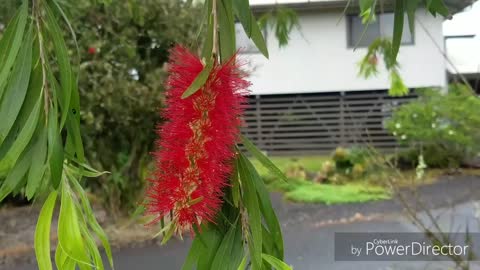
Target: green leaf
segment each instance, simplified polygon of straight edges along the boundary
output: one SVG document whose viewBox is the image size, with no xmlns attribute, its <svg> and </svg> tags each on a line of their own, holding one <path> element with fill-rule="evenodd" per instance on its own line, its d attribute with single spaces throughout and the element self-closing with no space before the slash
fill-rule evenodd
<svg viewBox="0 0 480 270">
<path fill-rule="evenodd" d="M 254 17 L 253 13 L 251 13 L 250 18 L 251 16 L 252 24 L 251 22 L 252 30 L 251 39 L 262 54 L 267 58 L 269 58 L 268 48 L 267 47 L 262 31 L 261 31 L 259 26 Z"/>
<path fill-rule="evenodd" d="M 400 48 L 402 38 L 404 23 L 404 17 L 405 13 L 404 2 L 403 0 L 396 0 L 395 2 L 394 17 L 394 27 L 393 32 L 392 49 L 392 53 L 391 57 L 393 62 L 396 59 Z"/>
<path fill-rule="evenodd" d="M 175 225 L 172 223 L 170 223 L 165 229 L 167 229 L 165 234 L 161 242 L 162 245 L 166 244 L 171 238 L 172 237 L 174 232 L 175 232 Z"/>
<path fill-rule="evenodd" d="M 215 269 L 234 270 L 239 266 L 234 263 L 235 257 L 233 253 L 233 250 L 235 242 L 235 237 L 237 229 L 236 227 L 239 226 L 238 222 L 232 225 L 225 235 L 217 251 L 212 264 L 211 269 Z"/>
<path fill-rule="evenodd" d="M 96 219 L 90 204 L 89 200 L 80 184 L 76 179 L 72 178 L 71 181 L 73 183 L 73 187 L 80 199 L 87 221 L 89 225 L 95 233 L 100 240 L 105 250 L 111 268 L 114 269 L 113 258 L 111 248 L 106 234 Z"/>
<path fill-rule="evenodd" d="M 52 266 L 50 252 L 51 254 L 50 243 L 50 229 L 53 213 L 55 207 L 57 195 L 57 191 L 52 191 L 49 195 L 44 204 L 40 212 L 36 227 L 35 233 L 34 244 L 36 257 L 39 270 L 51 270 Z"/>
<path fill-rule="evenodd" d="M 55 262 L 57 266 L 57 269 L 64 270 L 75 270 L 76 262 L 71 258 L 68 255 L 63 249 L 62 246 L 57 246 L 56 252 L 55 255 Z"/>
<path fill-rule="evenodd" d="M 201 89 L 207 80 L 213 67 L 213 63 L 211 59 L 207 59 L 207 63 L 204 67 L 203 69 L 197 76 L 188 88 L 186 89 L 181 98 L 184 99 L 192 95 L 200 89 Z"/>
<path fill-rule="evenodd" d="M 267 254 L 262 254 L 262 258 L 274 268 L 274 269 L 279 270 L 291 270 L 294 269 L 282 261 L 277 258 Z"/>
<path fill-rule="evenodd" d="M 240 264 L 237 269 L 238 270 L 244 270 L 246 269 L 247 261 L 247 256 L 244 256 Z"/>
<path fill-rule="evenodd" d="M 201 242 L 199 237 L 194 238 L 187 256 L 181 269 L 182 270 L 194 270 L 197 263 L 199 258 L 202 254 L 203 249 L 203 245 Z"/>
<path fill-rule="evenodd" d="M 26 25 L 28 16 L 28 1 L 23 1 L 23 3 L 18 11 L 5 31 L 0 42 L 0 101 L 3 95 L 8 76 L 14 63 L 21 46 Z M 21 75 L 12 72 L 16 77 Z"/>
<path fill-rule="evenodd" d="M 282 171 L 272 163 L 270 159 L 261 152 L 248 138 L 243 135 L 241 135 L 242 143 L 253 156 L 266 168 L 273 174 L 277 177 L 285 181 L 288 181 L 288 179 Z"/>
<path fill-rule="evenodd" d="M 219 0 L 218 3 L 218 13 L 219 33 L 218 31 L 219 39 L 219 44 L 220 56 L 221 62 L 226 62 L 235 54 L 236 50 L 236 44 L 235 37 L 236 39 L 235 28 L 235 24 L 232 5 L 232 0 Z"/>
<path fill-rule="evenodd" d="M 250 254 L 252 262 L 253 270 L 257 269 L 261 269 L 262 262 L 261 258 L 262 246 L 262 222 L 260 208 L 256 191 L 251 175 L 247 168 L 244 160 L 240 156 L 237 160 L 237 166 L 239 174 L 240 180 L 242 182 L 242 186 L 244 190 L 243 195 L 243 201 L 247 210 L 248 214 L 248 223 L 250 227 L 251 233 L 251 237 L 247 237 L 247 240 L 249 247 Z"/>
<path fill-rule="evenodd" d="M 2 119 L 0 123 L 0 145 L 1 145 L 11 129 L 19 113 L 26 96 L 32 68 L 32 32 L 31 28 L 27 33 L 19 53 L 18 58 L 13 67 L 12 74 L 6 86 L 5 95 L 0 103 L 0 119 Z"/>
<path fill-rule="evenodd" d="M 390 76 L 391 82 L 391 86 L 389 90 L 389 95 L 395 97 L 404 96 L 408 94 L 409 93 L 409 89 L 408 88 L 404 83 L 398 72 L 396 70 L 392 70 Z"/>
<path fill-rule="evenodd" d="M 61 204 L 58 223 L 58 244 L 70 259 L 74 260 L 76 264 L 90 265 L 88 256 L 87 256 L 83 239 L 81 233 L 79 222 L 79 218 L 71 192 L 69 188 L 67 178 L 62 178 L 66 181 L 62 181 L 61 190 Z M 61 265 L 57 265 L 57 268 L 61 269 Z"/>
<path fill-rule="evenodd" d="M 56 190 L 59 186 L 61 181 L 63 170 L 64 155 L 63 146 L 59 132 L 58 125 L 55 112 L 50 112 L 49 116 L 48 125 L 49 162 L 52 185 Z"/>
<path fill-rule="evenodd" d="M 7 152 L 2 160 L 0 160 L 0 176 L 3 175 L 11 169 L 24 149 L 29 144 L 38 122 L 40 111 L 40 105 L 42 103 L 40 98 L 31 112 L 25 124 L 22 128 L 15 141 L 11 148 Z"/>
<path fill-rule="evenodd" d="M 30 200 L 35 194 L 37 190 L 41 185 L 42 180 L 46 169 L 47 147 L 47 129 L 45 128 L 41 130 L 36 142 L 32 149 L 32 154 L 31 158 L 32 160 L 32 164 L 28 174 L 26 190 L 25 191 L 28 200 Z"/>
<path fill-rule="evenodd" d="M 233 6 L 235 13 L 236 14 L 244 29 L 248 37 L 252 37 L 252 23 L 256 23 L 252 18 L 250 7 L 249 0 L 233 0 Z"/>
<path fill-rule="evenodd" d="M 69 112 L 70 102 L 73 90 L 74 76 L 70 62 L 69 57 L 68 50 L 64 39 L 62 35 L 63 31 L 62 30 L 57 23 L 54 15 L 52 11 L 49 7 L 45 6 L 46 14 L 46 22 L 49 34 L 53 42 L 54 48 L 55 53 L 59 68 L 61 89 L 57 88 L 53 88 L 53 91 L 58 91 L 56 94 L 59 100 L 62 111 L 62 114 L 60 124 L 60 129 L 62 128 L 67 118 Z"/>
<path fill-rule="evenodd" d="M 30 165 L 30 160 L 31 150 L 30 150 L 23 153 L 19 160 L 12 169 L 7 176 L 3 182 L 0 187 L 0 202 L 18 186 L 22 181 L 27 172 Z"/>
<path fill-rule="evenodd" d="M 254 183 L 257 194 L 259 199 L 261 211 L 266 225 L 271 234 L 271 239 L 266 239 L 272 242 L 276 249 L 274 255 L 279 258 L 283 260 L 284 253 L 284 249 L 282 233 L 280 224 L 271 203 L 270 199 L 270 195 L 263 181 L 255 169 L 254 165 L 241 153 L 239 158 L 240 158 L 245 165 L 248 172 L 249 172 L 250 176 Z"/>
<path fill-rule="evenodd" d="M 213 33 L 214 29 L 213 24 L 213 18 L 210 12 L 208 16 L 207 15 L 208 20 L 207 27 L 207 31 L 202 51 L 202 56 L 206 61 L 210 61 L 211 57 L 212 57 L 213 41 Z M 208 4 L 210 7 L 208 10 L 211 10 L 211 5 L 211 1 L 208 1 Z"/>
<path fill-rule="evenodd" d="M 445 17 L 449 17 L 451 16 L 450 12 L 445 4 L 443 0 L 427 0 L 426 3 L 426 7 L 433 16 L 436 16 L 437 13 L 440 14 Z"/>
<path fill-rule="evenodd" d="M 66 124 L 68 133 L 67 136 L 67 146 L 74 146 L 73 149 L 67 147 L 65 151 L 69 152 L 72 156 L 76 156 L 79 162 L 85 163 L 85 158 L 83 144 L 81 135 L 80 130 L 80 112 L 79 95 L 76 85 L 72 95 L 70 107 L 70 110 L 67 123 Z"/>
<path fill-rule="evenodd" d="M 211 266 L 219 246 L 222 240 L 222 234 L 216 229 L 212 226 L 203 226 L 201 235 L 196 235 L 202 245 L 202 251 L 200 252 L 201 256 L 198 259 L 198 264 L 196 270 L 212 270 Z"/>
<path fill-rule="evenodd" d="M 101 255 L 99 251 L 96 243 L 94 238 L 91 236 L 85 223 L 81 222 L 80 225 L 81 232 L 85 241 L 86 246 L 89 254 L 92 259 L 95 266 L 95 269 L 102 270 L 104 269 L 104 267 Z"/>
<path fill-rule="evenodd" d="M 420 0 L 405 0 L 405 6 L 408 18 L 409 25 L 409 29 L 412 36 L 414 36 L 415 32 L 415 14 L 417 9 L 420 2 Z"/>
<path fill-rule="evenodd" d="M 359 0 L 360 9 L 362 13 L 371 8 L 374 3 L 374 0 Z"/>
</svg>

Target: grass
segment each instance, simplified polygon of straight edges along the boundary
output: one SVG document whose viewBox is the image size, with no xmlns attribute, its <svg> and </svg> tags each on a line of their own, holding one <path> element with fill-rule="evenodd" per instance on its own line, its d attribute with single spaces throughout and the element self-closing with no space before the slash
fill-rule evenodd
<svg viewBox="0 0 480 270">
<path fill-rule="evenodd" d="M 285 198 L 292 201 L 310 203 L 340 204 L 353 203 L 359 203 L 371 201 L 389 199 L 390 195 L 385 188 L 377 186 L 367 186 L 357 183 L 350 183 L 342 185 L 322 184 L 315 184 L 313 183 L 309 185 L 300 185 L 293 190 L 285 193 Z"/>
<path fill-rule="evenodd" d="M 302 165 L 306 170 L 311 171 L 319 171 L 324 161 L 328 160 L 330 158 L 326 156 L 307 156 L 305 157 L 270 157 L 271 161 L 283 172 L 290 166 L 294 165 L 296 163 Z M 257 170 L 260 176 L 266 177 L 270 176 L 269 170 L 264 167 L 255 159 L 251 159 L 251 161 Z"/>
<path fill-rule="evenodd" d="M 370 185 L 365 182 L 354 182 L 341 185 L 312 183 L 314 182 L 297 179 L 291 179 L 287 182 L 271 178 L 265 178 L 268 188 L 272 191 L 279 191 L 284 193 L 285 199 L 296 202 L 313 203 L 336 204 L 359 203 L 378 200 L 389 199 L 390 195 L 387 189 L 383 187 Z"/>
</svg>

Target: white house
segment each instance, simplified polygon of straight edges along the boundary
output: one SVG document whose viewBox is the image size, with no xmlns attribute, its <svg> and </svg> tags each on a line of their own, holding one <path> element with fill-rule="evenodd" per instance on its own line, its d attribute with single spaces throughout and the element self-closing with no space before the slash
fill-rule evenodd
<svg viewBox="0 0 480 270">
<path fill-rule="evenodd" d="M 476 82 L 480 73 L 480 18 L 480 2 L 477 2 L 463 11 L 454 15 L 452 20 L 444 22 L 444 34 L 447 54 L 451 62 L 447 66 L 450 74 L 454 79 L 459 73 Z M 473 83 L 474 87 L 477 83 Z"/>
<path fill-rule="evenodd" d="M 296 9 L 299 20 L 299 28 L 292 31 L 289 43 L 286 47 L 280 49 L 274 34 L 267 30 L 265 34 L 270 56 L 268 60 L 250 44 L 240 26 L 237 29 L 237 45 L 245 50 L 244 57 L 248 60 L 251 71 L 252 95 L 246 117 L 247 126 L 243 131 L 264 150 L 276 154 L 313 154 L 331 151 L 338 145 L 348 146 L 369 143 L 379 148 L 390 149 L 396 145 L 395 141 L 383 128 L 384 119 L 391 113 L 392 108 L 413 97 L 395 98 L 388 97 L 386 92 L 390 84 L 388 73 L 382 70 L 383 64 L 379 61 L 380 73 L 377 77 L 366 79 L 358 76 L 358 63 L 366 53 L 368 44 L 378 36 L 391 36 L 393 27 L 393 14 L 386 7 L 383 14 L 378 14 L 376 22 L 368 27 L 366 34 L 360 39 L 364 28 L 358 15 L 358 8 L 353 7 L 357 1 L 353 1 L 353 6 L 342 19 L 343 10 L 348 1 L 326 0 L 250 0 L 251 5 L 260 13 L 280 4 Z M 412 89 L 424 87 L 445 87 L 447 83 L 447 64 L 442 54 L 445 49 L 442 25 L 444 19 L 440 17 L 435 18 L 421 8 L 416 14 L 416 25 L 414 35 L 409 34 L 407 21 L 398 60 L 401 66 L 401 74 L 407 86 Z M 467 5 L 466 1 L 451 1 L 456 4 L 451 6 L 454 11 Z M 359 41 L 360 47 L 354 48 Z"/>
</svg>

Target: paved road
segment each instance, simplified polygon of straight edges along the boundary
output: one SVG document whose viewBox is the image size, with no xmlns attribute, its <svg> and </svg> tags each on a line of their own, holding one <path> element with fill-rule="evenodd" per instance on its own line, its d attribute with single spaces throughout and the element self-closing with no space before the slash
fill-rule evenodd
<svg viewBox="0 0 480 270">
<path fill-rule="evenodd" d="M 334 232 L 416 232 L 417 228 L 409 222 L 401 212 L 402 206 L 395 201 L 375 202 L 370 204 L 339 206 L 305 205 L 285 203 L 274 194 L 273 200 L 283 226 L 286 260 L 290 264 L 297 270 L 316 270 L 320 269 L 337 270 L 389 270 L 400 269 L 404 270 L 437 269 L 452 269 L 451 263 L 402 262 L 334 262 Z M 445 180 L 433 186 L 427 187 L 421 191 L 426 203 L 437 209 L 433 212 L 439 219 L 440 223 L 444 230 L 449 231 L 465 230 L 467 223 L 470 232 L 480 232 L 477 217 L 477 205 L 476 201 L 480 200 L 479 192 L 480 179 L 466 179 L 459 181 Z M 116 270 L 173 270 L 180 269 L 190 244 L 189 239 L 183 242 L 176 240 L 171 240 L 165 247 L 151 246 L 139 248 L 128 248 L 114 252 Z M 36 269 L 34 265 L 23 265 L 11 270 L 31 270 Z M 480 269 L 476 264 L 470 269 Z M 452 209 L 451 204 L 456 205 Z"/>
</svg>

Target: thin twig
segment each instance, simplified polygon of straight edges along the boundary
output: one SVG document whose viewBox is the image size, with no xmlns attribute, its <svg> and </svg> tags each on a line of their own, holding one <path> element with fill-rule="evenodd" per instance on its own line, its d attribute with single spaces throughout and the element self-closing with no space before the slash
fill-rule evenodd
<svg viewBox="0 0 480 270">
<path fill-rule="evenodd" d="M 48 115 L 49 107 L 49 99 L 50 101 L 49 93 L 46 68 L 47 64 L 43 39 L 40 23 L 41 17 L 41 13 L 39 0 L 33 0 L 32 10 L 35 15 L 35 19 L 38 36 L 39 48 L 39 54 L 41 62 L 42 68 L 42 88 L 41 92 L 43 92 L 44 98 L 44 108 L 46 115 Z M 49 118 L 46 118 L 46 122 L 47 120 Z"/>
</svg>

